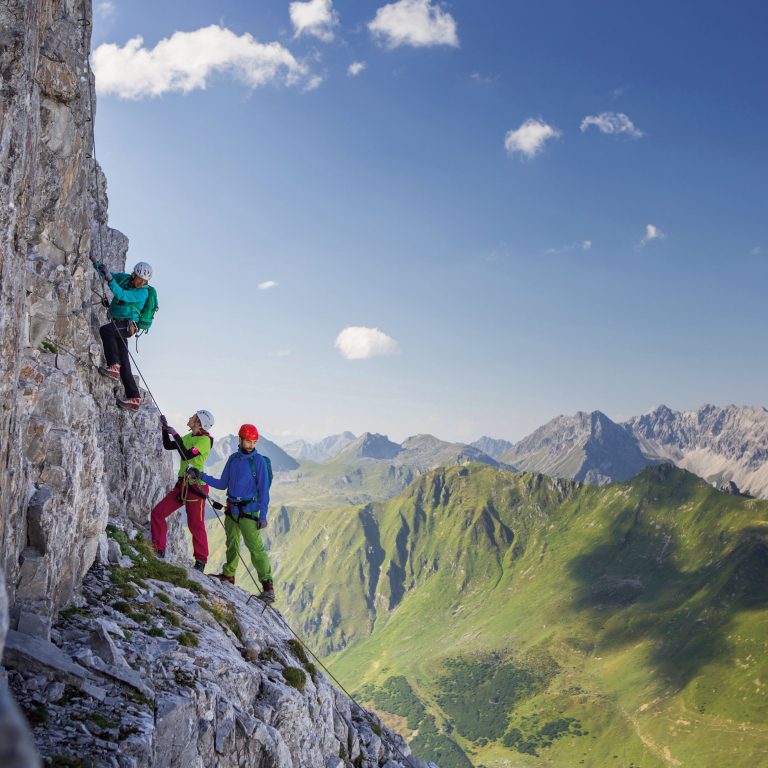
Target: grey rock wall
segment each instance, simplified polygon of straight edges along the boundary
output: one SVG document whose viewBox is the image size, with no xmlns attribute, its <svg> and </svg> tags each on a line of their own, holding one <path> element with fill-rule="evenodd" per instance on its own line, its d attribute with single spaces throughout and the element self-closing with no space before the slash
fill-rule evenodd
<svg viewBox="0 0 768 768">
<path fill-rule="evenodd" d="M 11 0 L 0 5 L 0 71 L 2 94 L 0 117 L 0 395 L 0 504 L 0 560 L 6 577 L 12 629 L 27 614 L 35 614 L 40 620 L 24 619 L 45 636 L 56 611 L 71 601 L 94 557 L 109 514 L 145 523 L 149 509 L 171 482 L 171 464 L 160 443 L 156 411 L 150 407 L 135 415 L 120 413 L 115 406 L 116 387 L 99 376 L 95 366 L 103 361 L 98 328 L 107 318 L 98 302 L 101 282 L 87 259 L 93 246 L 113 268 L 122 269 L 128 246 L 127 237 L 107 226 L 106 181 L 92 158 L 91 91 L 86 57 L 89 44 L 90 3 L 72 0 Z M 177 551 L 180 543 L 178 522 L 173 528 Z"/>
</svg>

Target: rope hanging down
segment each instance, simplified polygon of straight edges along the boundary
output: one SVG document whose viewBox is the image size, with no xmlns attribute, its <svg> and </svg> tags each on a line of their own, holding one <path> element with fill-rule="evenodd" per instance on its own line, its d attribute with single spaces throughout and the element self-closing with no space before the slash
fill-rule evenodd
<svg viewBox="0 0 768 768">
<path fill-rule="evenodd" d="M 88 82 L 93 170 L 95 182 L 99 257 L 103 264 L 103 244 L 101 231 L 102 219 L 100 188 L 97 167 L 95 133 L 93 79 L 89 56 L 86 55 L 87 78 Z M 305 650 L 317 663 L 327 676 L 344 694 L 369 724 L 376 725 L 368 711 L 358 703 L 354 697 L 330 671 L 317 655 L 293 629 L 284 617 L 273 607 L 265 603 L 265 609 L 270 606 L 280 622 Z M 141 371 L 130 351 L 127 340 L 122 339 L 114 319 L 108 311 L 111 321 L 126 347 L 129 356 L 158 411 L 162 411 L 148 384 L 147 379 Z M 89 51 L 90 47 L 86 31 L 91 25 L 85 6 L 86 0 L 83 0 L 83 51 Z M 238 555 L 260 595 L 262 591 L 244 560 L 239 550 Z M 410 759 L 401 751 L 397 745 L 393 744 L 394 749 L 404 761 L 406 765 L 413 765 Z M 207 495 L 206 499 L 213 509 L 220 524 L 224 527 L 224 523 Z M 75 354 L 61 347 L 63 351 L 67 352 L 79 361 Z M 102 295 L 105 300 L 108 298 L 105 291 Z"/>
<path fill-rule="evenodd" d="M 320 659 L 314 651 L 309 647 L 304 639 L 298 635 L 279 611 L 265 602 L 263 611 L 268 607 L 272 609 L 279 621 L 309 655 L 313 658 L 328 677 L 360 712 L 369 724 L 376 725 L 367 710 L 358 703 L 354 697 Z M 257 582 L 238 548 L 238 557 L 254 584 L 259 595 L 263 591 Z M 217 510 L 224 507 L 218 502 L 213 501 L 206 494 L 205 498 L 212 508 L 217 519 L 226 532 L 224 524 Z M 412 765 L 411 760 L 393 743 L 395 750 L 407 765 Z M 246 604 L 251 600 L 250 596 Z"/>
</svg>

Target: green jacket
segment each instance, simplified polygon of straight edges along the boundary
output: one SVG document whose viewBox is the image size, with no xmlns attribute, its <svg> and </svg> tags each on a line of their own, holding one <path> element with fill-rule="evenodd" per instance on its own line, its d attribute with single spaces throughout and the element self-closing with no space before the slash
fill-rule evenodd
<svg viewBox="0 0 768 768">
<path fill-rule="evenodd" d="M 113 319 L 118 320 L 126 319 L 138 323 L 141 311 L 148 297 L 148 289 L 144 287 L 138 289 L 133 287 L 121 288 L 120 282 L 130 284 L 123 278 L 130 278 L 130 274 L 113 272 L 113 279 L 107 284 L 114 295 L 109 308 Z M 93 266 L 98 272 L 100 263 Z"/>
</svg>

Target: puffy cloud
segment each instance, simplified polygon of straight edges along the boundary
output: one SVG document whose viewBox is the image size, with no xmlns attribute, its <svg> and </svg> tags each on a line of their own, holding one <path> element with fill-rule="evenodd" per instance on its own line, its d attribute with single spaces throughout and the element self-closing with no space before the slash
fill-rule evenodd
<svg viewBox="0 0 768 768">
<path fill-rule="evenodd" d="M 192 32 L 178 32 L 158 42 L 154 48 L 145 48 L 141 36 L 130 39 L 124 46 L 113 44 L 101 44 L 92 55 L 97 92 L 103 95 L 113 94 L 125 99 L 138 99 L 157 96 L 173 91 L 186 93 L 196 89 L 205 89 L 212 74 L 227 71 L 253 89 L 276 81 L 292 85 L 301 82 L 308 74 L 306 67 L 297 61 L 287 49 L 277 42 L 263 44 L 258 42 L 248 33 L 239 36 L 223 26 L 212 25 Z"/>
<path fill-rule="evenodd" d="M 590 240 L 584 240 L 581 242 L 581 246 L 582 250 L 586 251 L 591 249 L 593 244 L 594 243 Z"/>
<path fill-rule="evenodd" d="M 558 138 L 561 134 L 557 129 L 540 120 L 528 119 L 518 129 L 508 131 L 505 137 L 505 148 L 510 155 L 518 153 L 529 159 L 534 157 L 541 151 L 548 140 Z"/>
<path fill-rule="evenodd" d="M 343 357 L 349 360 L 365 359 L 379 356 L 396 354 L 399 350 L 399 346 L 396 340 L 390 337 L 377 328 L 351 326 L 342 330 L 338 335 L 335 341 L 335 346 Z"/>
<path fill-rule="evenodd" d="M 654 240 L 662 240 L 666 238 L 666 234 L 653 224 L 647 224 L 645 230 L 645 234 L 639 243 L 639 247 L 643 247 Z"/>
<path fill-rule="evenodd" d="M 105 0 L 96 4 L 95 7 L 96 14 L 102 19 L 109 19 L 116 15 L 117 9 L 115 3 L 109 0 Z"/>
<path fill-rule="evenodd" d="M 338 14 L 333 8 L 333 0 L 309 0 L 305 2 L 290 2 L 289 13 L 295 32 L 295 38 L 304 35 L 310 35 L 326 42 L 333 40 L 334 34 L 333 28 L 339 24 Z"/>
<path fill-rule="evenodd" d="M 582 121 L 580 128 L 583 133 L 591 126 L 595 126 L 601 133 L 608 134 L 626 134 L 634 138 L 640 138 L 644 136 L 643 132 L 638 129 L 627 115 L 623 113 L 611 112 L 604 112 L 598 115 L 585 117 Z"/>
<path fill-rule="evenodd" d="M 397 0 L 378 9 L 374 18 L 367 26 L 375 38 L 388 48 L 393 48 L 404 45 L 419 47 L 427 47 L 441 45 L 458 46 L 457 26 L 454 18 L 437 3 L 430 0 Z"/>
<path fill-rule="evenodd" d="M 366 67 L 366 63 L 361 61 L 356 61 L 349 65 L 347 71 L 348 75 L 354 77 L 360 74 Z"/>
<path fill-rule="evenodd" d="M 258 284 L 258 288 L 261 290 L 267 290 L 278 286 L 278 283 L 272 280 L 268 280 Z"/>
</svg>

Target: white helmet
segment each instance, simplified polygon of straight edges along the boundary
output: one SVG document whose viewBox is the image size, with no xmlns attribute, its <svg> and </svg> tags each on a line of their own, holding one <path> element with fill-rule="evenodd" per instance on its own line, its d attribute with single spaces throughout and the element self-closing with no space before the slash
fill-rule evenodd
<svg viewBox="0 0 768 768">
<path fill-rule="evenodd" d="M 196 417 L 197 416 L 201 424 L 202 430 L 208 431 L 214 424 L 214 418 L 212 414 L 206 410 L 202 409 L 195 412 Z"/>
<path fill-rule="evenodd" d="M 150 281 L 152 276 L 152 267 L 147 263 L 142 261 L 137 263 L 133 269 L 133 273 L 138 276 L 138 277 L 147 281 Z"/>
</svg>

